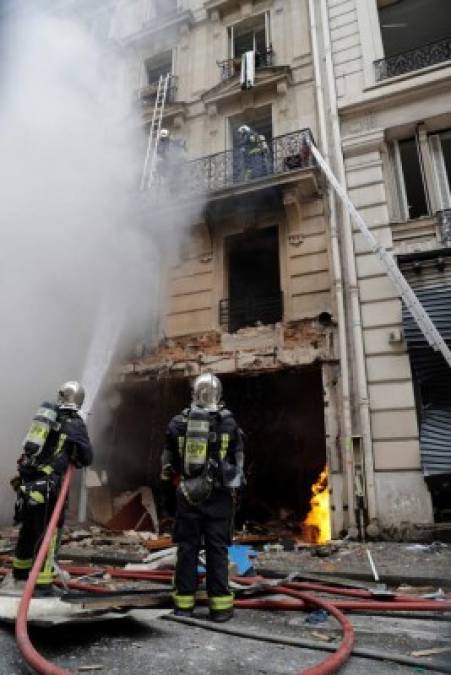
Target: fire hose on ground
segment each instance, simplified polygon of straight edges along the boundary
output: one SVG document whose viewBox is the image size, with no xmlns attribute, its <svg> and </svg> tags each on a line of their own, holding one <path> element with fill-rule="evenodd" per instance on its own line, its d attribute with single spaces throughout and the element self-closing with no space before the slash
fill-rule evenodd
<svg viewBox="0 0 451 675">
<path fill-rule="evenodd" d="M 39 673 L 46 675 L 70 675 L 69 672 L 48 661 L 35 649 L 30 640 L 27 628 L 27 620 L 29 607 L 38 576 L 48 551 L 52 537 L 62 513 L 75 467 L 70 465 L 64 477 L 59 495 L 42 542 L 27 581 L 23 593 L 19 607 L 16 622 L 16 640 L 19 648 L 27 663 Z"/>
<path fill-rule="evenodd" d="M 352 655 L 375 659 L 387 659 L 404 664 L 451 673 L 451 668 L 443 664 L 424 662 L 401 655 L 354 647 L 354 628 L 343 611 L 363 611 L 451 612 L 451 602 L 427 600 L 395 595 L 389 600 L 374 600 L 370 591 L 342 588 L 317 583 L 286 581 L 268 587 L 265 593 L 288 596 L 287 599 L 235 599 L 236 608 L 291 611 L 309 610 L 315 607 L 325 610 L 339 622 L 343 635 L 341 643 L 337 646 L 319 644 L 309 640 L 286 638 L 254 633 L 240 628 L 220 626 L 193 618 L 177 617 L 165 617 L 174 621 L 240 637 L 326 651 L 334 652 L 320 663 L 300 672 L 304 675 L 325 675 L 336 672 Z M 65 476 L 55 507 L 21 599 L 16 622 L 16 638 L 20 651 L 29 665 L 42 675 L 72 675 L 68 671 L 46 660 L 33 646 L 28 635 L 27 620 L 29 607 L 38 575 L 43 563 L 63 509 L 74 470 L 71 465 Z M 65 571 L 73 574 L 90 575 L 108 574 L 112 578 L 140 581 L 153 581 L 171 583 L 173 574 L 171 570 L 136 571 L 113 567 L 107 568 L 72 566 L 64 566 Z M 109 593 L 108 588 L 73 580 L 66 583 L 70 589 L 91 593 Z M 236 577 L 233 579 L 244 586 L 265 581 L 265 577 Z M 354 598 L 349 600 L 324 599 L 313 595 L 311 591 Z M 8 572 L 7 568 L 0 568 L 0 576 Z"/>
</svg>

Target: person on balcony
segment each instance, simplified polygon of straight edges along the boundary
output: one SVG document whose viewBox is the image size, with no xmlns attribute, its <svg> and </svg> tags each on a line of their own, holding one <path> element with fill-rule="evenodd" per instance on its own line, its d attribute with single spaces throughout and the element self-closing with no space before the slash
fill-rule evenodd
<svg viewBox="0 0 451 675">
<path fill-rule="evenodd" d="M 173 189 L 178 189 L 182 187 L 183 168 L 185 164 L 185 143 L 181 140 L 171 138 L 169 130 L 165 129 L 161 129 L 159 137 L 159 141 L 157 149 L 157 182 L 161 185 L 169 186 Z"/>
<path fill-rule="evenodd" d="M 264 134 L 259 134 L 247 125 L 241 125 L 238 130 L 239 166 L 239 179 L 245 181 L 260 177 L 270 173 L 270 156 L 269 147 Z"/>
</svg>

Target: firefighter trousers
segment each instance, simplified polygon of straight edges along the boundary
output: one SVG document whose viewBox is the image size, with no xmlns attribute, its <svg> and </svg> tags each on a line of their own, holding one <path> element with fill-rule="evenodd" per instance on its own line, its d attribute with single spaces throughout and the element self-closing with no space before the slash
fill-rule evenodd
<svg viewBox="0 0 451 675">
<path fill-rule="evenodd" d="M 49 503 L 39 504 L 25 507 L 13 561 L 13 575 L 16 580 L 26 580 L 32 567 L 42 541 L 56 501 L 51 499 Z M 56 530 L 52 537 L 46 558 L 37 579 L 37 586 L 41 587 L 50 586 L 54 579 L 54 561 L 60 530 Z M 58 525 L 62 526 L 62 522 Z"/>
<path fill-rule="evenodd" d="M 194 608 L 198 577 L 197 573 L 199 550 L 204 542 L 206 557 L 206 583 L 210 610 L 214 612 L 229 611 L 233 606 L 233 597 L 228 586 L 228 547 L 231 543 L 234 511 L 233 498 L 230 491 L 216 489 L 204 502 L 197 506 L 192 506 L 178 489 L 177 500 L 174 539 L 178 546 L 175 580 L 174 602 L 177 609 L 190 610 Z"/>
</svg>

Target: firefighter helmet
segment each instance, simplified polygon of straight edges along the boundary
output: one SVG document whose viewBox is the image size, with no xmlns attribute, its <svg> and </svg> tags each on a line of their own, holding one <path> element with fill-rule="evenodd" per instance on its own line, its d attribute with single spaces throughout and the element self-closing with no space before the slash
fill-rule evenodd
<svg viewBox="0 0 451 675">
<path fill-rule="evenodd" d="M 237 131 L 240 136 L 245 137 L 243 136 L 248 136 L 251 134 L 251 130 L 249 126 L 247 125 L 243 125 L 239 127 Z"/>
<path fill-rule="evenodd" d="M 79 410 L 84 402 L 85 394 L 83 386 L 78 381 L 68 381 L 61 386 L 58 392 L 58 404 L 61 409 L 75 410 Z"/>
<path fill-rule="evenodd" d="M 205 373 L 198 376 L 194 381 L 192 399 L 195 405 L 210 411 L 214 411 L 218 410 L 222 395 L 222 385 L 219 379 L 212 373 Z"/>
</svg>

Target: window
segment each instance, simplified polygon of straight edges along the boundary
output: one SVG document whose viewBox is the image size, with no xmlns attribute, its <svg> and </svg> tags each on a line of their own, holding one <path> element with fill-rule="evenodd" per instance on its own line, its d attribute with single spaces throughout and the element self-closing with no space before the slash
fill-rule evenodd
<svg viewBox="0 0 451 675">
<path fill-rule="evenodd" d="M 249 51 L 253 51 L 263 57 L 270 49 L 269 12 L 251 17 L 229 28 L 229 58 L 239 58 L 245 53 Z"/>
<path fill-rule="evenodd" d="M 172 51 L 169 51 L 151 58 L 145 61 L 146 85 L 153 85 L 158 83 L 160 76 L 165 76 L 169 73 L 172 73 Z"/>
<path fill-rule="evenodd" d="M 228 237 L 226 243 L 228 274 L 228 287 L 229 293 L 226 308 L 227 318 L 223 317 L 222 323 L 227 324 L 229 332 L 233 332 L 243 327 L 260 324 L 272 324 L 281 320 L 283 312 L 280 279 L 278 230 L 276 226 L 254 231 L 252 233 Z"/>
<path fill-rule="evenodd" d="M 391 148 L 393 160 L 395 167 L 397 192 L 396 197 L 398 211 L 397 216 L 403 221 L 420 218 L 428 215 L 430 211 L 426 186 L 421 158 L 416 137 L 413 137 L 395 142 Z"/>
<path fill-rule="evenodd" d="M 389 57 L 398 54 L 432 43 L 437 42 L 445 38 L 451 38 L 451 5 L 450 0 L 378 0 L 379 14 L 385 56 Z"/>
<path fill-rule="evenodd" d="M 434 170 L 439 202 L 439 210 L 451 209 L 451 130 L 429 136 L 431 149 L 434 161 Z"/>
</svg>

